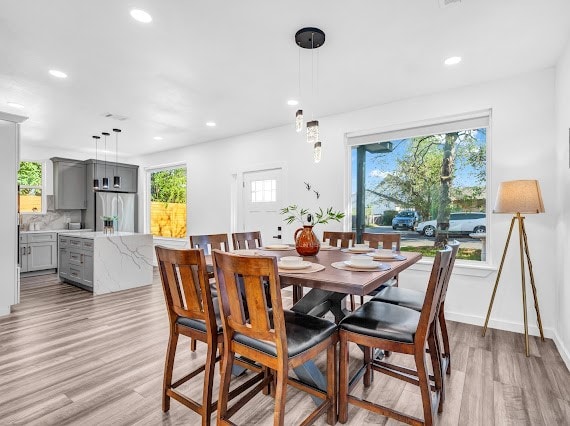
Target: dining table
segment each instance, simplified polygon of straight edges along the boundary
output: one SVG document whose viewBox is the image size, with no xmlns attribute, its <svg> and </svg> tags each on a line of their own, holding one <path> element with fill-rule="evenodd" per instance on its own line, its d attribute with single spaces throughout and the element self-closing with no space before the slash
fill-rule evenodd
<svg viewBox="0 0 570 426">
<path fill-rule="evenodd" d="M 310 272 L 300 269 L 299 270 L 278 268 L 281 287 L 293 286 L 294 291 L 301 295 L 298 301 L 291 307 L 291 311 L 322 317 L 329 312 L 333 314 L 337 325 L 349 312 L 344 308 L 346 295 L 365 296 L 393 278 L 403 271 L 419 261 L 422 257 L 421 253 L 413 252 L 398 252 L 394 257 L 382 259 L 377 268 L 366 270 L 355 270 L 356 268 L 345 267 L 346 263 L 355 255 L 362 255 L 366 254 L 360 250 L 331 247 L 320 251 L 314 256 L 303 256 L 303 261 L 325 267 L 317 272 Z M 320 389 L 326 390 L 326 379 L 313 362 L 309 361 L 294 370 L 299 379 Z M 281 257 L 297 255 L 294 245 L 287 248 L 281 246 L 276 250 L 274 245 L 250 250 L 237 250 L 233 253 L 245 255 L 269 256 L 277 258 L 279 267 Z M 206 256 L 207 264 L 212 265 L 211 256 Z M 310 288 L 307 293 L 303 294 L 303 288 Z M 318 404 L 319 398 L 313 397 Z"/>
</svg>

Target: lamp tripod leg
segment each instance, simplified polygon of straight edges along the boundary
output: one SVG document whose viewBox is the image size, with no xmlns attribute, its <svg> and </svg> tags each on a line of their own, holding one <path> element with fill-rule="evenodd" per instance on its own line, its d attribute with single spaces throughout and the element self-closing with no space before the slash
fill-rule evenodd
<svg viewBox="0 0 570 426">
<path fill-rule="evenodd" d="M 537 321 L 542 342 L 545 340 L 544 335 L 540 312 L 537 294 L 534 277 L 530 256 L 526 231 L 523 221 L 523 226 L 522 226 L 525 251 L 529 272 L 534 301 L 535 310 L 537 315 Z"/>
<path fill-rule="evenodd" d="M 487 314 L 484 326 L 482 332 L 482 336 L 486 336 L 485 335 L 488 325 L 489 320 L 496 293 L 500 279 L 508 247 L 512 233 L 513 228 L 516 217 L 513 217 L 510 226 L 502 257 L 500 265 L 494 287 Z"/>
<path fill-rule="evenodd" d="M 529 347 L 528 324 L 527 312 L 526 293 L 525 275 L 524 260 L 524 241 L 523 237 L 524 227 L 524 218 L 520 216 L 520 213 L 517 213 L 517 217 L 519 224 L 519 243 L 520 253 L 521 275 L 522 294 L 523 306 L 524 331 L 525 333 L 525 351 L 527 358 L 529 355 Z"/>
</svg>

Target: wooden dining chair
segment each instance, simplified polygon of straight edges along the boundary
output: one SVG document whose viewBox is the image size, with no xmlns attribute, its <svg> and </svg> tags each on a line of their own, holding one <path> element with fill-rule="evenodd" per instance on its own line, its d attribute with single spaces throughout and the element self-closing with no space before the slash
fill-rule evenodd
<svg viewBox="0 0 570 426">
<path fill-rule="evenodd" d="M 211 415 L 216 408 L 216 402 L 212 403 L 212 391 L 214 376 L 214 369 L 217 359 L 216 354 L 221 338 L 222 328 L 220 323 L 216 321 L 216 316 L 214 307 L 218 302 L 212 299 L 208 279 L 205 260 L 203 251 L 198 249 L 184 250 L 173 249 L 160 246 L 156 246 L 156 255 L 168 314 L 170 329 L 164 372 L 162 398 L 162 411 L 167 412 L 170 408 L 170 398 L 173 398 L 202 416 L 202 425 L 209 425 Z M 207 343 L 205 366 L 201 366 L 173 383 L 172 377 L 177 344 L 179 335 L 183 335 Z M 204 378 L 201 404 L 180 393 L 176 387 L 204 371 Z"/>
<path fill-rule="evenodd" d="M 330 245 L 336 247 L 340 246 L 342 248 L 348 248 L 356 242 L 356 232 L 343 232 L 327 231 L 323 231 L 323 241 L 330 240 Z"/>
<path fill-rule="evenodd" d="M 210 255 L 212 249 L 219 249 L 225 251 L 230 251 L 227 234 L 207 234 L 203 235 L 193 235 L 189 236 L 190 243 L 190 247 L 194 249 L 203 249 L 206 255 Z M 211 292 L 214 297 L 217 296 L 213 270 L 208 272 L 208 276 L 210 280 L 210 284 Z M 191 351 L 195 352 L 197 345 L 197 341 L 191 338 Z"/>
<path fill-rule="evenodd" d="M 376 249 L 381 248 L 389 250 L 393 249 L 391 244 L 396 243 L 396 250 L 399 251 L 400 249 L 401 237 L 399 233 L 362 233 L 362 242 L 364 243 L 368 242 L 370 248 Z M 380 287 L 381 289 L 385 286 L 395 286 L 397 287 L 399 283 L 398 279 L 398 275 L 397 275 L 391 279 Z M 376 289 L 369 293 L 369 295 L 374 296 L 379 289 Z M 364 296 L 360 296 L 360 300 L 361 306 L 364 302 Z"/>
<path fill-rule="evenodd" d="M 387 417 L 413 425 L 433 425 L 434 410 L 442 411 L 442 381 L 441 360 L 435 327 L 440 298 L 451 261 L 452 249 L 447 247 L 437 253 L 434 260 L 423 305 L 421 312 L 393 304 L 375 301 L 366 303 L 339 323 L 340 345 L 339 421 L 344 424 L 348 419 L 348 407 L 349 403 Z M 364 383 L 369 385 L 371 369 L 419 386 L 421 395 L 424 419 L 419 418 L 373 402 L 350 395 L 351 391 L 357 383 L 364 368 Z M 372 350 L 364 350 L 364 365 L 356 375 L 354 379 L 349 381 L 349 345 L 350 341 L 368 348 L 377 348 L 414 356 L 416 370 L 381 362 L 375 362 L 370 355 Z M 426 349 L 429 345 L 433 376 L 429 375 L 426 362 Z M 434 399 L 432 403 L 432 387 Z"/>
<path fill-rule="evenodd" d="M 284 425 L 284 420 L 287 384 L 291 385 L 321 399 L 321 403 L 302 424 L 309 424 L 326 411 L 328 424 L 336 423 L 336 377 L 335 373 L 337 333 L 335 324 L 324 319 L 294 312 L 283 309 L 276 258 L 272 257 L 237 255 L 214 250 L 213 255 L 215 275 L 220 297 L 224 335 L 224 348 L 217 419 L 219 425 L 233 424 L 229 418 L 254 397 L 256 393 L 273 385 L 275 398 L 274 425 Z M 266 367 L 266 378 L 250 392 L 229 408 L 228 397 L 233 362 L 238 353 Z M 323 353 L 327 352 L 327 390 L 324 392 L 288 376 L 288 370 L 299 366 Z M 265 293 L 264 282 L 268 282 L 272 309 L 269 309 Z"/>
<path fill-rule="evenodd" d="M 257 248 L 262 247 L 262 240 L 260 231 L 251 231 L 253 232 L 248 232 L 232 233 L 232 237 L 233 245 L 234 249 L 253 249 Z"/>
<path fill-rule="evenodd" d="M 204 250 L 205 254 L 209 255 L 213 249 L 217 249 L 228 252 L 230 248 L 227 234 L 208 234 L 204 235 L 193 235 L 189 236 L 191 248 L 201 248 Z"/>
<path fill-rule="evenodd" d="M 456 240 L 448 244 L 452 251 L 449 269 L 448 270 L 440 297 L 440 304 L 437 321 L 441 334 L 443 346 L 442 359 L 443 357 L 443 370 L 449 375 L 451 372 L 451 361 L 450 346 L 445 315 L 445 302 L 447 291 L 460 243 Z M 376 301 L 390 303 L 421 311 L 425 300 L 425 292 L 398 287 L 386 287 L 379 291 L 377 295 L 372 298 L 372 301 Z"/>
</svg>

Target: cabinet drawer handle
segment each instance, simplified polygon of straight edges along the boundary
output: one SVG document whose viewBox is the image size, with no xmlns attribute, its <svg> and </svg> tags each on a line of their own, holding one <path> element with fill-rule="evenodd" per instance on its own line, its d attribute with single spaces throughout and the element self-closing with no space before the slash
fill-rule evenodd
<svg viewBox="0 0 570 426">
<path fill-rule="evenodd" d="M 29 246 L 28 249 L 28 254 L 31 254 L 31 246 Z"/>
<path fill-rule="evenodd" d="M 81 254 L 80 261 L 81 264 L 85 263 L 84 262 L 84 256 L 85 255 Z"/>
</svg>

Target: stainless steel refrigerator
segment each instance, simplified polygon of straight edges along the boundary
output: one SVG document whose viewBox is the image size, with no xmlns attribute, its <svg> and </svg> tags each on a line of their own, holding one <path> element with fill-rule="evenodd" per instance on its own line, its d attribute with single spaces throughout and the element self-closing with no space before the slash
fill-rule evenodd
<svg viewBox="0 0 570 426">
<path fill-rule="evenodd" d="M 116 227 L 116 231 L 135 232 L 137 216 L 136 213 L 136 194 L 132 193 L 100 192 L 95 192 L 95 213 L 94 222 L 96 231 L 103 231 L 103 223 L 102 216 L 117 216 Z"/>
</svg>

